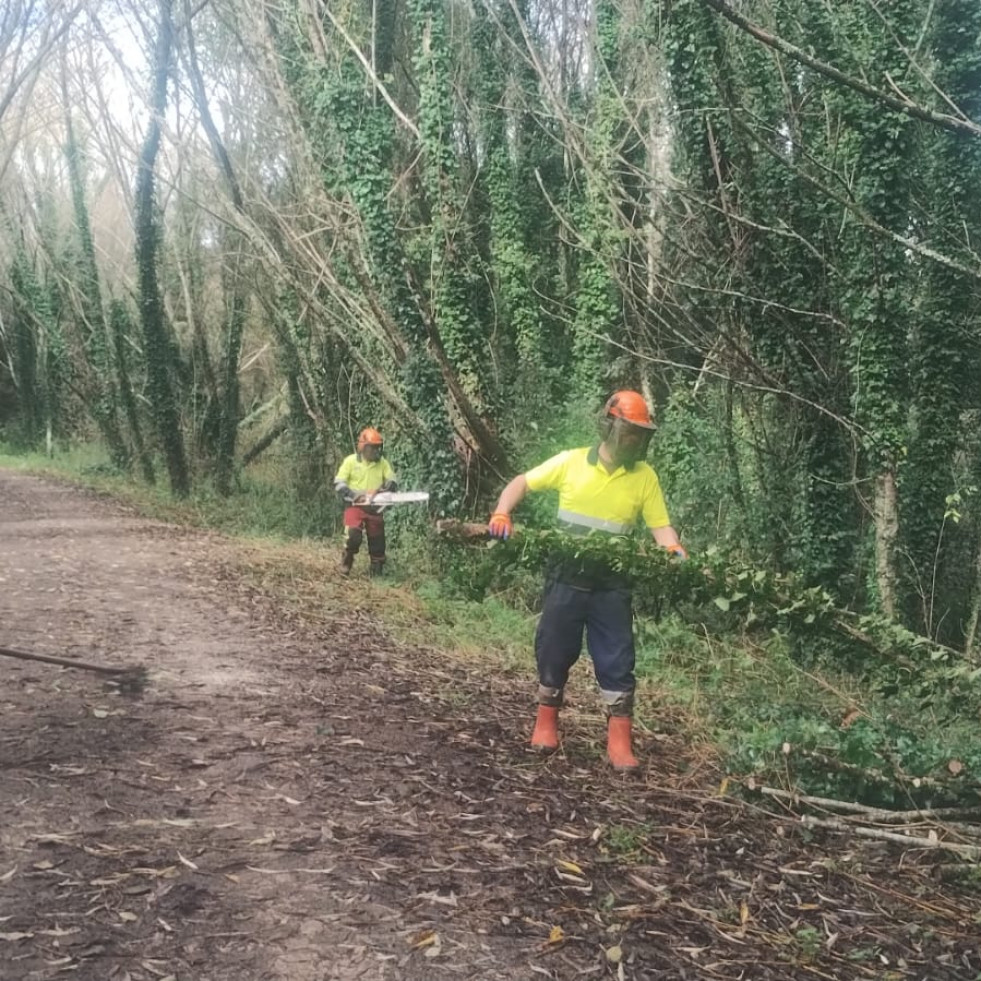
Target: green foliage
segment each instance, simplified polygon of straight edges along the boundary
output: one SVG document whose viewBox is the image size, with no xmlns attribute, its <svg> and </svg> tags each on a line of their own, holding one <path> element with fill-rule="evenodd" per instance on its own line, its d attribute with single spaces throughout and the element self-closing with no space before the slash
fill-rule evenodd
<svg viewBox="0 0 981 981">
<path fill-rule="evenodd" d="M 601 844 L 601 850 L 615 857 L 626 859 L 637 859 L 643 852 L 645 846 L 650 842 L 653 831 L 652 825 L 646 822 L 642 822 L 635 825 L 612 825 L 607 829 Z"/>
<path fill-rule="evenodd" d="M 44 282 L 34 264 L 23 250 L 18 250 L 10 270 L 14 301 L 12 331 L 12 341 L 9 345 L 10 366 L 19 408 L 18 424 L 13 430 L 19 446 L 26 449 L 35 449 L 45 437 L 62 438 L 68 435 L 68 387 L 72 372 L 63 330 L 58 314 L 57 295 L 52 286 Z"/>
<path fill-rule="evenodd" d="M 411 434 L 416 441 L 416 462 L 440 507 L 449 511 L 460 506 L 463 497 L 459 462 L 452 451 L 453 437 L 446 410 L 446 394 L 437 364 L 432 357 L 431 329 L 410 285 L 414 277 L 389 204 L 392 177 L 390 167 L 394 146 L 394 128 L 390 116 L 366 97 L 356 64 L 348 61 L 336 73 L 324 71 L 309 52 L 301 50 L 291 62 L 296 73 L 296 93 L 306 112 L 305 119 L 315 146 L 322 151 L 324 183 L 331 189 L 350 197 L 363 225 L 369 270 L 394 322 L 398 324 L 410 346 L 399 366 L 393 366 L 408 403 L 424 422 L 425 432 Z"/>
<path fill-rule="evenodd" d="M 679 565 L 653 544 L 598 535 L 581 537 L 546 531 L 524 534 L 481 551 L 483 567 L 471 568 L 466 581 L 475 585 L 470 598 L 486 594 L 501 581 L 486 568 L 540 570 L 558 558 L 592 568 L 601 566 L 629 575 L 635 584 L 635 607 L 642 618 L 638 630 L 638 674 L 682 678 L 682 688 L 696 687 L 712 707 L 707 713 L 734 772 L 803 787 L 811 792 L 900 806 L 912 800 L 931 805 L 973 797 L 981 784 L 981 751 L 974 737 L 975 721 L 981 713 L 980 668 L 883 617 L 854 617 L 839 609 L 827 590 L 803 587 L 768 570 L 743 566 L 718 552 L 699 553 L 695 560 Z M 695 627 L 712 641 L 696 641 L 691 629 Z M 655 622 L 672 610 L 667 627 Z"/>
</svg>

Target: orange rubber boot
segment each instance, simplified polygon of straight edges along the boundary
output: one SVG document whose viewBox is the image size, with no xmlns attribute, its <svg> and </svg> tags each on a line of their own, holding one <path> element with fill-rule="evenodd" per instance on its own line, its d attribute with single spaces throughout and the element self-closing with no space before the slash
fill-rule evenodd
<svg viewBox="0 0 981 981">
<path fill-rule="evenodd" d="M 632 723 L 631 718 L 626 716 L 610 716 L 608 724 L 608 739 L 607 750 L 609 759 L 614 769 L 619 772 L 629 772 L 637 769 L 639 764 L 632 751 L 631 727 Z"/>
<path fill-rule="evenodd" d="M 538 705 L 536 724 L 531 739 L 531 747 L 543 752 L 551 752 L 558 748 L 558 706 Z"/>
</svg>

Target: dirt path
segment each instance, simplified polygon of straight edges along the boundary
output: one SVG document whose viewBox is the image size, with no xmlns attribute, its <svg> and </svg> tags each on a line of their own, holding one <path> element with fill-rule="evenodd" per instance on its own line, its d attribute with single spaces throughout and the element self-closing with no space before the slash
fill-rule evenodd
<svg viewBox="0 0 981 981">
<path fill-rule="evenodd" d="M 428 651 L 398 645 L 364 612 L 330 615 L 316 628 L 295 621 L 227 572 L 236 546 L 216 536 L 154 523 L 78 490 L 0 471 L 0 644 L 150 669 L 150 685 L 139 700 L 107 691 L 97 675 L 0 659 L 0 979 L 14 981 L 68 977 L 88 981 L 413 981 L 615 977 L 626 979 L 977 979 L 980 975 L 978 900 L 938 879 L 935 859 L 837 837 L 803 839 L 800 827 L 683 784 L 675 767 L 685 755 L 670 732 L 652 734 L 642 747 L 649 769 L 629 782 L 604 770 L 595 737 L 601 721 L 584 709 L 567 734 L 565 752 L 546 763 L 528 755 L 522 743 L 530 714 L 527 693 Z"/>
</svg>

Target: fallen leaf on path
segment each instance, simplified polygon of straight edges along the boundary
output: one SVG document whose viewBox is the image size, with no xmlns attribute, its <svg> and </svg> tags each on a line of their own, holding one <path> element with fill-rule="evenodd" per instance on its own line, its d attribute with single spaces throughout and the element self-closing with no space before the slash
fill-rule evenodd
<svg viewBox="0 0 981 981">
<path fill-rule="evenodd" d="M 426 899 L 434 903 L 455 907 L 459 905 L 455 893 L 451 891 L 448 896 L 443 896 L 434 891 L 433 892 L 421 893 L 415 898 L 422 899 Z"/>
<path fill-rule="evenodd" d="M 308 868 L 282 869 L 273 869 L 258 867 L 246 866 L 246 869 L 253 872 L 264 874 L 293 874 L 297 873 L 318 874 L 332 874 L 334 871 L 334 867 L 320 869 Z"/>
<path fill-rule="evenodd" d="M 561 943 L 565 938 L 564 932 L 561 926 L 556 925 L 551 928 L 549 933 L 548 942 L 550 944 L 554 944 Z"/>
</svg>

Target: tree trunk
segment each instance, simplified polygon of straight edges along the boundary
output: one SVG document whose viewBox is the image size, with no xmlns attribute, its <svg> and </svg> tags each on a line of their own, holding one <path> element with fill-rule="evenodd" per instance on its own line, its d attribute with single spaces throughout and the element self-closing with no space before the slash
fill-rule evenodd
<svg viewBox="0 0 981 981">
<path fill-rule="evenodd" d="M 110 324 L 112 331 L 113 353 L 117 382 L 125 416 L 144 480 L 151 485 L 155 484 L 156 476 L 151 456 L 144 440 L 137 402 L 130 377 L 127 347 L 131 330 L 131 323 L 127 310 L 121 301 L 114 301 L 110 308 Z"/>
<path fill-rule="evenodd" d="M 82 323 L 81 328 L 89 366 L 86 388 L 90 390 L 87 406 L 106 443 L 113 464 L 120 470 L 129 471 L 131 457 L 120 426 L 109 333 L 103 303 L 102 292 L 89 213 L 86 201 L 81 162 L 81 151 L 75 135 L 71 112 L 66 112 L 66 154 L 76 230 L 79 241 L 78 260 L 79 305 Z M 63 96 L 68 106 L 68 87 L 63 73 Z"/>
<path fill-rule="evenodd" d="M 230 282 L 227 288 L 231 292 L 223 360 L 223 383 L 219 419 L 219 428 L 215 475 L 215 488 L 222 497 L 230 495 L 240 413 L 239 361 L 246 314 L 246 296 L 240 273 L 241 263 L 238 259 L 229 275 Z"/>
<path fill-rule="evenodd" d="M 877 475 L 875 483 L 875 549 L 876 577 L 881 608 L 889 617 L 895 617 L 897 612 L 897 574 L 895 556 L 895 545 L 898 528 L 897 490 L 895 468 L 890 468 Z"/>
<path fill-rule="evenodd" d="M 171 369 L 172 351 L 166 328 L 156 266 L 159 249 L 159 230 L 155 214 L 155 164 L 161 140 L 161 120 L 167 104 L 167 90 L 173 34 L 170 0 L 160 0 L 160 21 L 153 68 L 153 90 L 151 96 L 151 118 L 140 155 L 136 192 L 135 232 L 141 319 L 144 336 L 148 391 L 168 470 L 172 492 L 178 497 L 186 497 L 190 491 L 190 479 Z"/>
</svg>

